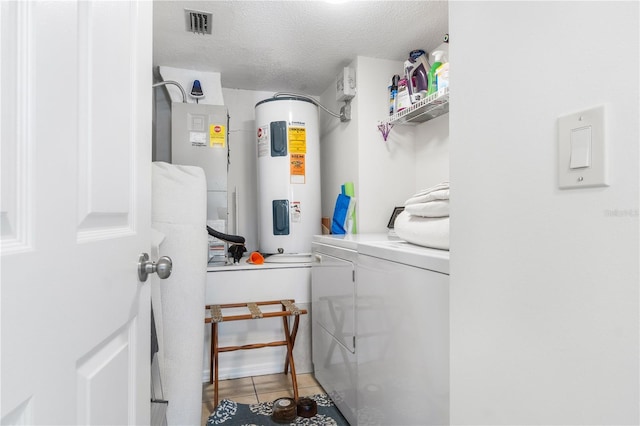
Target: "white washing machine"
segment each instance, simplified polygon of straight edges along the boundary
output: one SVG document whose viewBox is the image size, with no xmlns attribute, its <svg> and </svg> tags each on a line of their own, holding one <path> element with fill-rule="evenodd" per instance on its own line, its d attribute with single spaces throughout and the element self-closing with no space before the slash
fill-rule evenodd
<svg viewBox="0 0 640 426">
<path fill-rule="evenodd" d="M 387 234 L 332 236 L 313 236 L 312 247 L 313 256 L 312 267 L 312 355 L 315 377 L 332 399 L 349 423 L 353 425 L 357 425 L 357 371 L 356 346 L 356 288 L 355 275 L 358 243 L 362 241 L 381 240 L 388 240 Z"/>
<path fill-rule="evenodd" d="M 448 425 L 449 419 L 449 252 L 422 247 L 401 241 L 359 243 L 356 264 L 357 289 L 356 306 L 357 390 L 357 425 Z"/>
</svg>

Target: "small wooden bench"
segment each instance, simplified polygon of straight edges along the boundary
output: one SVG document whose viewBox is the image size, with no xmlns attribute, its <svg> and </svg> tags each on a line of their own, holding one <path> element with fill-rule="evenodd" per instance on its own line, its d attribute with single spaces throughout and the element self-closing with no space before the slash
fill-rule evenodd
<svg viewBox="0 0 640 426">
<path fill-rule="evenodd" d="M 205 323 L 211 323 L 210 377 L 210 383 L 214 383 L 214 400 L 216 407 L 218 403 L 218 353 L 223 352 L 228 352 L 268 347 L 287 346 L 287 352 L 285 359 L 284 373 L 287 374 L 290 366 L 294 395 L 294 399 L 298 401 L 298 391 L 293 354 L 293 349 L 299 324 L 300 315 L 307 314 L 307 310 L 298 308 L 295 304 L 293 299 L 284 300 L 208 305 L 204 307 L 211 315 L 205 317 Z M 218 323 L 225 322 L 260 319 L 274 317 L 283 317 L 284 340 L 264 343 L 258 343 L 236 346 L 218 347 Z M 222 310 L 228 308 L 247 308 L 249 312 L 245 314 L 223 315 Z M 267 305 L 281 305 L 281 311 L 262 312 L 259 307 Z M 295 317 L 294 324 L 290 332 L 288 319 L 291 315 Z"/>
</svg>

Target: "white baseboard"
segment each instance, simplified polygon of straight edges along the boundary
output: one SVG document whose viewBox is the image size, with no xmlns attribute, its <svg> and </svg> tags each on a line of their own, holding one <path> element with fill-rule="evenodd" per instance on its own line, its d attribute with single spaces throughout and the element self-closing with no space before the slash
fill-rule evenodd
<svg viewBox="0 0 640 426">
<path fill-rule="evenodd" d="M 280 360 L 278 363 L 270 363 L 247 365 L 238 368 L 219 368 L 219 380 L 233 379 L 238 378 L 265 375 L 272 374 L 283 373 L 283 364 Z M 304 374 L 313 372 L 313 369 L 309 367 L 301 366 L 303 368 L 296 368 L 296 374 Z M 209 381 L 210 369 L 203 370 L 203 383 L 208 383 Z"/>
</svg>

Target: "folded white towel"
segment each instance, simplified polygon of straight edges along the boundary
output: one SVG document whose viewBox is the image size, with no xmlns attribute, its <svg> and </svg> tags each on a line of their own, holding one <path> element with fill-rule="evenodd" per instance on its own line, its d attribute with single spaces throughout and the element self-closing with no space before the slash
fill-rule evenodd
<svg viewBox="0 0 640 426">
<path fill-rule="evenodd" d="M 411 215 L 404 210 L 396 219 L 394 229 L 398 237 L 408 242 L 427 247 L 449 250 L 449 217 L 439 218 L 425 218 Z"/>
<path fill-rule="evenodd" d="M 407 206 L 413 204 L 424 203 L 436 200 L 449 200 L 450 193 L 450 189 L 441 189 L 437 190 L 424 194 L 416 195 L 412 197 L 405 201 L 404 205 Z"/>
<path fill-rule="evenodd" d="M 405 207 L 405 211 L 414 216 L 432 218 L 446 217 L 449 216 L 449 200 L 434 200 L 429 202 L 410 204 Z"/>
<path fill-rule="evenodd" d="M 412 197 L 415 197 L 428 194 L 428 193 L 444 189 L 448 189 L 450 188 L 449 183 L 448 181 L 445 181 L 438 184 L 428 188 L 422 190 L 413 195 Z"/>
</svg>

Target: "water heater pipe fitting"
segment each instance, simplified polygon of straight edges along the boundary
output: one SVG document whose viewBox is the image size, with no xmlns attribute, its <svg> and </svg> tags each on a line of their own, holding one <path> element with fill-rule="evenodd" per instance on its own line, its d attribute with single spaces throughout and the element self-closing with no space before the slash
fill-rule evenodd
<svg viewBox="0 0 640 426">
<path fill-rule="evenodd" d="M 334 117 L 339 118 L 343 123 L 351 120 L 350 112 L 350 100 L 345 101 L 345 105 L 340 109 L 341 113 L 339 114 L 331 111 L 325 107 L 312 97 L 302 94 L 295 93 L 289 92 L 278 92 L 273 95 L 273 98 L 277 98 L 283 96 L 291 96 L 300 98 L 308 100 L 322 109 L 330 115 Z"/>
</svg>

